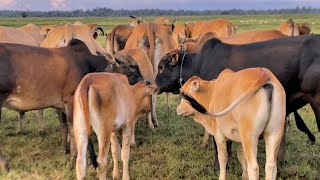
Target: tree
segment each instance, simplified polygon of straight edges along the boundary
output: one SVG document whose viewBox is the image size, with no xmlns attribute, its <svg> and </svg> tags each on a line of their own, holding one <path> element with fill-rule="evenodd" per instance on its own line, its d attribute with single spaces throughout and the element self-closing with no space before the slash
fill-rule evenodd
<svg viewBox="0 0 320 180">
<path fill-rule="evenodd" d="M 22 12 L 21 15 L 24 19 L 25 18 L 28 16 L 26 12 Z"/>
</svg>

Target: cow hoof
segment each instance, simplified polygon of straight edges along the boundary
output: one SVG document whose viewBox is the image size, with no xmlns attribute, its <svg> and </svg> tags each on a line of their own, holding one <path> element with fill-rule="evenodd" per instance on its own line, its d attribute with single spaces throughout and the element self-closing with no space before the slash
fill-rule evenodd
<svg viewBox="0 0 320 180">
<path fill-rule="evenodd" d="M 37 132 L 41 135 L 45 135 L 46 133 L 46 131 L 44 130 L 40 130 Z"/>
<path fill-rule="evenodd" d="M 8 162 L 4 160 L 0 160 L 0 171 L 4 172 L 9 171 L 10 167 Z"/>
<path fill-rule="evenodd" d="M 314 145 L 316 140 L 315 136 L 313 135 L 311 136 L 309 136 L 309 140 L 310 140 L 312 145 Z"/>
</svg>

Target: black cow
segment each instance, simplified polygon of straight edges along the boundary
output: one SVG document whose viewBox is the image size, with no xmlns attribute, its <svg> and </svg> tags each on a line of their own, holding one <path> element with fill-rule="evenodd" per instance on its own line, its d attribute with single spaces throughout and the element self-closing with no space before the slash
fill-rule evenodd
<svg viewBox="0 0 320 180">
<path fill-rule="evenodd" d="M 143 79 L 138 66 L 134 61 L 123 62 L 108 55 L 104 56 L 98 56 L 92 55 L 86 45 L 80 40 L 73 39 L 68 44 L 68 46 L 60 48 L 43 48 L 17 44 L 0 43 L 0 108 L 5 107 L 22 113 L 27 111 L 52 107 L 64 112 L 65 115 L 60 115 L 62 138 L 62 145 L 67 152 L 67 134 L 69 131 L 70 143 L 70 150 L 72 155 L 75 156 L 75 146 L 73 136 L 73 117 L 73 96 L 76 89 L 83 76 L 91 72 L 97 72 L 108 71 L 121 73 L 128 75 L 129 83 L 133 84 Z M 7 166 L 0 156 L 0 166 Z"/>
<path fill-rule="evenodd" d="M 229 68 L 235 71 L 251 67 L 264 67 L 270 69 L 280 81 L 286 90 L 287 98 L 287 114 L 294 112 L 298 128 L 305 131 L 308 135 L 310 140 L 314 143 L 315 138 L 306 126 L 296 110 L 309 103 L 315 113 L 317 121 L 318 129 L 320 130 L 320 61 L 320 36 L 316 35 L 304 35 L 306 36 L 288 37 L 267 41 L 243 45 L 232 45 L 226 44 L 215 38 L 208 40 L 204 45 L 199 54 L 188 54 L 175 50 L 165 55 L 161 60 L 158 66 L 159 71 L 156 77 L 155 82 L 157 86 L 157 93 L 168 92 L 179 93 L 179 89 L 186 80 L 195 75 L 201 77 L 202 79 L 209 80 L 217 78 L 220 72 L 226 68 Z M 282 162 L 284 154 L 278 156 Z M 215 166 L 217 169 L 217 162 Z"/>
</svg>

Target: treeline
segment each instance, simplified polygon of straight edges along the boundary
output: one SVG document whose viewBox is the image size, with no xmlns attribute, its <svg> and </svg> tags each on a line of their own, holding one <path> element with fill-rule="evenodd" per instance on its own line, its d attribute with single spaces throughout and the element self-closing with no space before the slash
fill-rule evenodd
<svg viewBox="0 0 320 180">
<path fill-rule="evenodd" d="M 78 17 L 95 16 L 99 17 L 126 16 L 132 15 L 143 16 L 195 16 L 218 15 L 240 15 L 273 14 L 315 14 L 320 13 L 320 8 L 302 7 L 298 7 L 294 8 L 284 9 L 260 10 L 243 10 L 239 9 L 223 10 L 202 10 L 204 11 L 196 10 L 168 10 L 152 9 L 130 10 L 126 10 L 122 9 L 120 10 L 116 10 L 108 8 L 97 8 L 90 10 L 85 10 L 63 11 L 24 11 L 2 10 L 0 12 L 0 17 L 22 17 L 20 16 L 29 17 Z"/>
</svg>

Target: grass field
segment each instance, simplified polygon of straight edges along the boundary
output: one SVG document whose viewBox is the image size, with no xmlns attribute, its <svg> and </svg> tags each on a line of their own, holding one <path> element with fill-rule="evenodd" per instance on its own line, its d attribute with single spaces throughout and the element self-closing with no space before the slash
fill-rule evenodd
<svg viewBox="0 0 320 180">
<path fill-rule="evenodd" d="M 160 125 L 153 133 L 144 121 L 137 122 L 136 139 L 138 146 L 132 149 L 129 163 L 131 179 L 147 180 L 160 179 L 218 179 L 218 172 L 213 171 L 213 151 L 212 144 L 205 148 L 200 147 L 202 140 L 203 128 L 190 118 L 177 117 L 175 109 L 179 101 L 178 97 L 172 95 L 169 109 L 165 106 L 164 95 L 159 95 L 157 112 Z M 75 179 L 75 170 L 71 164 L 69 156 L 64 154 L 60 145 L 60 136 L 58 119 L 53 109 L 45 109 L 46 135 L 39 135 L 37 131 L 38 126 L 36 113 L 32 112 L 27 113 L 25 123 L 25 135 L 16 135 L 17 113 L 4 109 L 0 129 L 0 152 L 10 161 L 11 171 L 4 173 L 0 173 L 0 179 Z M 306 106 L 299 111 L 307 125 L 315 135 L 317 139 L 315 145 L 311 145 L 306 135 L 298 130 L 292 120 L 287 133 L 287 145 L 286 164 L 280 168 L 279 179 L 314 179 L 316 173 L 320 166 L 320 134 L 317 130 L 315 119 L 310 107 Z M 238 26 L 238 32 L 259 29 L 277 29 L 281 21 L 291 18 L 298 22 L 306 21 L 310 23 L 313 33 L 320 33 L 320 15 L 272 15 L 268 16 L 226 16 Z M 72 23 L 77 20 L 86 23 L 96 23 L 103 26 L 107 33 L 117 24 L 128 24 L 131 19 L 124 17 L 117 18 L 0 18 L 0 25 L 11 26 L 20 26 L 30 22 L 39 25 Z M 236 157 L 236 143 L 233 143 L 233 156 L 229 158 L 229 168 L 227 172 L 227 179 L 241 179 L 241 167 Z M 264 175 L 265 152 L 263 141 L 260 140 L 258 157 L 260 169 L 260 178 L 263 179 Z M 177 17 L 178 23 L 191 21 L 212 19 L 217 17 Z M 94 169 L 90 165 L 87 172 L 87 179 L 96 179 Z M 112 164 L 108 171 L 108 179 L 111 179 Z M 105 45 L 105 39 L 99 38 L 100 43 Z M 151 21 L 153 17 L 147 17 L 143 20 Z M 97 145 L 95 138 L 93 143 Z"/>
</svg>

